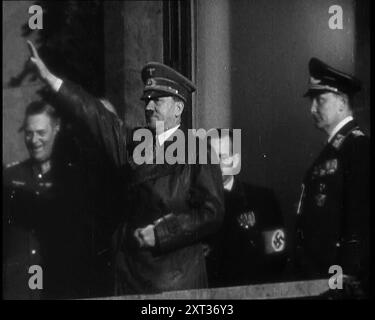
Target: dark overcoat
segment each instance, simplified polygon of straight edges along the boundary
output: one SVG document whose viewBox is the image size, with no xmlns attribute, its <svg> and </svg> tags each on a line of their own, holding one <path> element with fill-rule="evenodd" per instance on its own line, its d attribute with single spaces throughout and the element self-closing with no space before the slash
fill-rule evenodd
<svg viewBox="0 0 375 320">
<path fill-rule="evenodd" d="M 209 278 L 212 286 L 231 286 L 265 282 L 280 281 L 286 264 L 286 232 L 280 207 L 273 191 L 266 188 L 242 182 L 235 177 L 232 189 L 224 191 L 225 205 L 225 213 L 224 222 L 218 235 L 211 241 L 212 251 L 208 256 Z"/>
<path fill-rule="evenodd" d="M 369 138 L 359 128 L 353 119 L 343 127 L 324 148 L 305 175 L 300 205 L 297 214 L 297 246 L 296 255 L 297 267 L 306 277 L 330 277 L 329 268 L 333 265 L 340 265 L 344 274 L 364 277 L 368 272 L 369 250 L 369 157 Z"/>
<path fill-rule="evenodd" d="M 218 229 L 222 220 L 224 211 L 223 190 L 219 164 L 158 164 L 147 164 L 137 165 L 132 157 L 132 135 L 120 119 L 103 107 L 99 100 L 95 99 L 81 88 L 65 80 L 57 95 L 61 107 L 83 123 L 90 131 L 101 146 L 113 165 L 117 169 L 116 174 L 122 180 L 122 203 L 116 209 L 121 215 L 117 230 L 114 235 L 114 244 L 116 283 L 116 294 L 146 293 L 206 287 L 207 283 L 206 269 L 201 240 Z M 156 247 L 149 249 L 141 249 L 136 246 L 133 235 L 135 229 L 149 225 L 155 224 Z M 164 151 L 172 141 L 166 141 Z"/>
<path fill-rule="evenodd" d="M 81 298 L 89 296 L 92 282 L 92 257 L 91 238 L 92 234 L 91 225 L 85 201 L 86 199 L 80 172 L 74 164 L 70 163 L 58 164 L 52 161 L 51 170 L 43 175 L 37 171 L 37 166 L 30 159 L 8 167 L 3 172 L 3 260 L 4 299 L 44 299 Z M 42 288 L 32 289 L 29 285 L 29 280 L 35 273 L 30 267 L 35 265 L 40 266 L 42 271 Z"/>
</svg>

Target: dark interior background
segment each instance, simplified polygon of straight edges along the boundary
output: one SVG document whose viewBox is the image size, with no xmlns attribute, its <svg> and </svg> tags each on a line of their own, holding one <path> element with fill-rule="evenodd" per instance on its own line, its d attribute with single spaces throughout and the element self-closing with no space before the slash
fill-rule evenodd
<svg viewBox="0 0 375 320">
<path fill-rule="evenodd" d="M 138 126 L 144 123 L 143 105 L 139 99 L 142 91 L 140 72 L 143 65 L 148 61 L 164 61 L 174 66 L 196 82 L 198 89 L 192 100 L 192 108 L 185 117 L 195 128 L 229 127 L 242 129 L 242 169 L 239 177 L 245 181 L 271 188 L 275 191 L 282 208 L 287 227 L 288 235 L 292 235 L 295 213 L 303 174 L 322 147 L 326 137 L 313 127 L 309 113 L 309 102 L 301 96 L 306 89 L 308 78 L 307 64 L 311 57 L 315 56 L 344 71 L 356 74 L 363 82 L 363 89 L 356 99 L 358 121 L 365 131 L 370 135 L 370 6 L 368 0 L 203 0 L 190 0 L 187 5 L 181 3 L 167 7 L 164 1 L 106 1 L 101 4 L 95 0 L 93 10 L 99 15 L 86 20 L 101 17 L 91 29 L 104 31 L 88 35 L 90 42 L 100 44 L 102 50 L 94 54 L 77 55 L 78 42 L 62 55 L 76 64 L 70 70 L 80 71 L 79 61 L 85 62 L 86 69 L 95 68 L 88 74 L 79 73 L 76 78 L 95 94 L 104 95 L 112 102 L 119 114 L 129 126 Z M 3 164 L 26 158 L 22 137 L 17 131 L 22 120 L 25 106 L 37 97 L 36 93 L 41 87 L 41 83 L 22 73 L 28 54 L 26 39 L 37 41 L 42 36 L 37 31 L 25 34 L 24 27 L 29 18 L 28 9 L 35 1 L 3 1 Z M 343 9 L 343 30 L 331 30 L 328 26 L 329 15 L 328 10 L 331 5 L 340 5 Z M 60 68 L 61 76 L 70 76 L 67 72 Z M 84 23 L 85 17 L 80 16 L 80 21 Z M 102 79 L 91 80 L 102 75 Z M 60 40 L 64 38 L 64 30 L 61 35 Z M 18 76 L 20 81 L 12 82 Z M 100 49 L 92 47 L 91 51 Z"/>
<path fill-rule="evenodd" d="M 226 1 L 199 1 L 197 20 L 197 77 L 198 87 L 196 113 L 195 117 L 198 127 L 229 127 L 242 129 L 242 166 L 239 177 L 247 182 L 268 187 L 274 190 L 282 207 L 289 237 L 289 249 L 293 246 L 293 231 L 297 205 L 304 173 L 322 148 L 326 138 L 324 134 L 314 128 L 310 114 L 309 101 L 301 96 L 306 91 L 308 80 L 308 60 L 314 56 L 339 69 L 354 74 L 363 81 L 363 89 L 354 102 L 357 107 L 356 116 L 363 129 L 370 135 L 370 56 L 369 1 L 340 0 L 336 1 L 316 0 L 270 0 L 266 1 L 248 0 Z M 330 30 L 328 23 L 330 16 L 328 10 L 331 5 L 340 5 L 343 10 L 343 29 Z"/>
</svg>

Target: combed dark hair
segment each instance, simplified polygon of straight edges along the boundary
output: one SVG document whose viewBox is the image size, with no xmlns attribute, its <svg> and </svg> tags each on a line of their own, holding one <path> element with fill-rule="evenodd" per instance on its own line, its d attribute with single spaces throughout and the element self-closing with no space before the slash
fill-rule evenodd
<svg viewBox="0 0 375 320">
<path fill-rule="evenodd" d="M 26 108 L 23 123 L 19 130 L 19 131 L 23 131 L 25 127 L 25 123 L 27 118 L 30 116 L 37 115 L 45 113 L 52 119 L 54 123 L 58 122 L 60 118 L 56 110 L 50 103 L 46 101 L 38 100 L 39 101 L 34 101 L 29 104 Z"/>
</svg>

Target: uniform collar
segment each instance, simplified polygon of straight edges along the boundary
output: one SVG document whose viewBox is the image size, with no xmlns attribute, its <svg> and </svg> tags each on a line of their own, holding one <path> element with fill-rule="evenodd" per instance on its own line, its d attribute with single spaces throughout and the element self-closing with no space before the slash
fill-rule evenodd
<svg viewBox="0 0 375 320">
<path fill-rule="evenodd" d="M 158 135 L 157 134 L 158 141 L 160 146 L 162 146 L 167 139 L 180 127 L 180 124 L 176 126 Z"/>
<path fill-rule="evenodd" d="M 51 171 L 52 163 L 51 165 L 51 160 L 50 160 L 44 164 L 45 168 L 44 169 L 45 171 L 43 172 L 40 164 L 32 160 L 31 159 L 31 164 L 33 172 L 36 177 L 41 178 L 48 175 Z"/>
<path fill-rule="evenodd" d="M 351 120 L 342 127 L 335 135 L 327 145 L 329 145 L 333 147 L 338 150 L 339 149 L 340 149 L 343 143 L 350 133 L 354 130 L 358 129 L 358 126 L 355 120 Z"/>
<path fill-rule="evenodd" d="M 330 143 L 334 137 L 340 130 L 342 128 L 349 122 L 353 120 L 354 120 L 352 116 L 348 116 L 338 123 L 330 135 L 328 139 L 328 143 Z"/>
</svg>

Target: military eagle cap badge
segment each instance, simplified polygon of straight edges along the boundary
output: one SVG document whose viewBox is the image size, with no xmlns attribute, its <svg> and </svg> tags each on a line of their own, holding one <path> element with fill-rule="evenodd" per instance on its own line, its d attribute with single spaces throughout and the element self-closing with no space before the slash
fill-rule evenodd
<svg viewBox="0 0 375 320">
<path fill-rule="evenodd" d="M 147 67 L 147 72 L 148 72 L 151 77 L 152 75 L 152 73 L 157 69 L 154 67 L 149 67 L 148 69 Z"/>
</svg>

